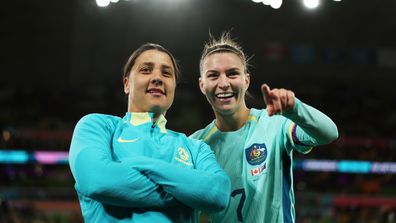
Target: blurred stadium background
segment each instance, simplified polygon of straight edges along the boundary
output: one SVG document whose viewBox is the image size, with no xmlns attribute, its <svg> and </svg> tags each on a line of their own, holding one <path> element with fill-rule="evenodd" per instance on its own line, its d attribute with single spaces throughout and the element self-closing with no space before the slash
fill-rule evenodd
<svg viewBox="0 0 396 223">
<path fill-rule="evenodd" d="M 143 43 L 152 42 L 161 44 L 172 51 L 181 64 L 183 77 L 173 106 L 167 115 L 169 128 L 190 134 L 213 119 L 212 113 L 197 85 L 199 55 L 210 31 L 215 36 L 225 30 L 230 30 L 251 57 L 252 82 L 250 90 L 254 98 L 249 101 L 251 106 L 264 107 L 258 87 L 264 82 L 273 87 L 291 88 L 300 99 L 325 112 L 337 123 L 341 137 L 333 144 L 317 148 L 307 155 L 296 154 L 294 165 L 297 219 L 298 223 L 323 222 L 396 222 L 396 98 L 394 88 L 396 80 L 396 0 L 371 1 L 367 0 L 320 0 L 317 8 L 307 8 L 302 0 L 286 0 L 273 7 L 249 0 L 126 0 L 107 2 L 103 0 L 85 0 L 55 1 L 43 0 L 39 1 L 6 1 L 1 3 L 0 84 L 0 223 L 38 222 L 82 222 L 81 215 L 67 161 L 67 153 L 74 125 L 85 114 L 97 112 L 123 116 L 126 108 L 121 82 L 121 69 L 131 51 Z"/>
</svg>

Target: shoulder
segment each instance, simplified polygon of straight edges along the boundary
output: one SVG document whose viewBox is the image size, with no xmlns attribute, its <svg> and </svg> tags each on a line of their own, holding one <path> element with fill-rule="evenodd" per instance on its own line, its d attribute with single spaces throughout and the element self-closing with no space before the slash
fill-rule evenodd
<svg viewBox="0 0 396 223">
<path fill-rule="evenodd" d="M 104 122 L 102 123 L 110 122 L 115 123 L 120 121 L 121 119 L 120 117 L 106 114 L 95 113 L 91 113 L 84 116 L 77 122 L 81 123 L 80 122 L 84 123 L 89 122 Z"/>
<path fill-rule="evenodd" d="M 203 137 L 201 137 L 203 134 L 205 129 L 201 129 L 194 132 L 194 133 L 189 136 L 189 138 L 194 139 L 199 139 Z"/>
<path fill-rule="evenodd" d="M 198 130 L 189 136 L 189 138 L 196 139 L 200 139 L 198 140 L 204 139 L 215 130 L 217 130 L 217 127 L 216 129 L 215 125 L 213 120 L 212 122 L 208 124 L 205 128 L 201 129 Z"/>
<path fill-rule="evenodd" d="M 97 127 L 108 128 L 114 128 L 121 119 L 120 117 L 111 115 L 96 113 L 92 113 L 84 116 L 77 122 L 76 128 L 86 127 L 99 128 Z"/>
</svg>

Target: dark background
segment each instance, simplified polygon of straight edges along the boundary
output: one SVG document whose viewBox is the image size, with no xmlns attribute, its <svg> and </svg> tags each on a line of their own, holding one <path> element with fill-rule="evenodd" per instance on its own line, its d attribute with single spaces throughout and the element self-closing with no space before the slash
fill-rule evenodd
<svg viewBox="0 0 396 223">
<path fill-rule="evenodd" d="M 43 150 L 67 151 L 75 123 L 85 114 L 96 112 L 122 116 L 126 111 L 126 102 L 122 89 L 122 67 L 133 50 L 147 42 L 159 43 L 171 51 L 178 60 L 182 69 L 182 80 L 177 89 L 175 101 L 167 116 L 169 128 L 189 134 L 204 126 L 214 118 L 210 107 L 198 89 L 199 61 L 204 42 L 208 40 L 209 32 L 216 36 L 228 29 L 250 57 L 252 79 L 250 89 L 253 99 L 249 99 L 249 106 L 264 107 L 259 88 L 262 83 L 268 83 L 272 87 L 281 87 L 293 90 L 298 98 L 328 114 L 336 123 L 339 128 L 341 140 L 327 147 L 319 148 L 307 156 L 297 158 L 308 158 L 395 161 L 395 130 L 396 122 L 394 85 L 396 78 L 396 0 L 346 0 L 339 2 L 322 0 L 320 7 L 314 10 L 308 10 L 297 0 L 284 1 L 282 7 L 278 10 L 247 0 L 139 0 L 121 1 L 100 9 L 93 0 L 34 1 L 5 1 L 0 8 L 0 127 L 3 133 L 0 150 L 19 149 L 28 151 Z M 51 166 L 36 164 L 17 165 L 1 164 L 2 176 L 0 180 L 0 201 L 10 201 L 4 213 L 20 213 L 21 205 L 15 201 L 75 201 L 73 183 L 67 165 Z M 380 196 L 395 197 L 393 176 L 325 173 L 305 173 L 296 171 L 296 183 L 297 208 L 300 200 L 302 211 L 297 212 L 299 222 L 318 219 L 326 213 L 310 214 L 304 200 L 299 198 L 299 193 L 308 193 L 315 199 L 318 193 L 329 191 L 330 197 L 336 194 L 349 194 L 372 197 Z M 374 205 L 362 210 L 355 207 L 338 207 L 331 205 L 324 211 L 352 216 L 369 215 L 378 222 L 382 219 L 383 207 Z M 374 192 L 361 189 L 366 180 L 372 180 L 381 187 Z M 344 181 L 333 180 L 348 177 L 347 190 L 341 190 Z M 351 222 L 359 217 L 347 217 L 336 222 Z M 55 222 L 45 215 L 42 222 Z M 382 51 L 394 52 L 384 58 Z M 7 190 L 17 194 L 11 199 Z M 348 144 L 350 138 L 358 143 L 352 145 Z M 39 196 L 34 191 L 47 191 Z M 327 182 L 336 184 L 329 189 Z M 39 138 L 32 133 L 42 133 Z M 29 209 L 34 217 L 36 212 Z M 5 132 L 12 137 L 4 137 Z M 23 207 L 31 207 L 23 203 Z"/>
</svg>

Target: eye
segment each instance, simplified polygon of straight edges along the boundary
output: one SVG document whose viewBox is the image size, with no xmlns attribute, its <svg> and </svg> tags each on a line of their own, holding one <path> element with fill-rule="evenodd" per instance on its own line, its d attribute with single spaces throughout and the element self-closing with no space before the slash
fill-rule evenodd
<svg viewBox="0 0 396 223">
<path fill-rule="evenodd" d="M 140 68 L 140 72 L 144 74 L 148 74 L 152 71 L 151 70 L 149 67 L 145 66 Z"/>
<path fill-rule="evenodd" d="M 207 76 L 208 78 L 213 79 L 217 78 L 218 77 L 218 73 L 208 73 Z"/>
<path fill-rule="evenodd" d="M 227 76 L 230 77 L 235 77 L 241 74 L 239 73 L 241 72 L 235 70 L 227 72 Z"/>
<path fill-rule="evenodd" d="M 172 71 L 170 70 L 163 70 L 162 72 L 165 77 L 172 77 L 173 75 Z"/>
</svg>

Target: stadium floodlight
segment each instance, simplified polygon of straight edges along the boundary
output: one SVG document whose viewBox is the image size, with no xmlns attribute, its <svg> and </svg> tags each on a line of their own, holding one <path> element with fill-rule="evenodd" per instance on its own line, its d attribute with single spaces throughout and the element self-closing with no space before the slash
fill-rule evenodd
<svg viewBox="0 0 396 223">
<path fill-rule="evenodd" d="M 263 4 L 268 6 L 269 5 L 271 4 L 272 0 L 262 0 L 262 2 Z"/>
<path fill-rule="evenodd" d="M 105 7 L 109 5 L 110 4 L 110 0 L 96 0 L 97 5 L 100 7 Z"/>
<path fill-rule="evenodd" d="M 305 0 L 303 1 L 306 8 L 307 7 L 309 9 L 313 9 L 317 8 L 319 4 L 319 0 Z"/>
<path fill-rule="evenodd" d="M 282 4 L 282 0 L 272 0 L 270 5 L 272 5 L 270 6 L 274 9 L 279 9 L 280 8 Z"/>
<path fill-rule="evenodd" d="M 110 0 L 110 2 L 115 3 L 116 3 L 120 0 Z"/>
<path fill-rule="evenodd" d="M 256 3 L 261 3 L 263 1 L 261 0 L 251 0 Z"/>
</svg>

